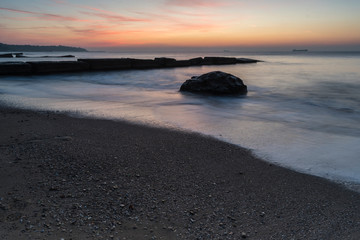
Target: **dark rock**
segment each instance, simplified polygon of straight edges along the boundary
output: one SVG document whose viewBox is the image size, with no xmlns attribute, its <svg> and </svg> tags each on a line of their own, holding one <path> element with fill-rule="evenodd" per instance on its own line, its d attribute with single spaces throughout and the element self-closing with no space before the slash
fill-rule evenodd
<svg viewBox="0 0 360 240">
<path fill-rule="evenodd" d="M 71 72 L 84 71 L 89 70 L 89 64 L 85 63 L 86 62 L 72 61 L 42 61 L 38 62 L 29 62 L 29 63 L 32 67 L 32 72 L 35 73 L 40 74 L 44 74 L 62 72 Z"/>
<path fill-rule="evenodd" d="M 89 64 L 90 68 L 90 70 L 118 70 L 131 69 L 131 61 L 133 60 L 126 58 L 112 58 L 114 59 L 108 58 L 110 59 L 78 59 L 79 62 L 85 62 Z"/>
<path fill-rule="evenodd" d="M 64 58 L 73 58 L 76 56 L 72 55 L 63 55 L 61 56 L 57 56 L 55 57 Z"/>
<path fill-rule="evenodd" d="M 258 60 L 250 59 L 246 58 L 236 58 L 236 63 L 248 64 L 249 63 L 256 63 L 260 61 Z"/>
<path fill-rule="evenodd" d="M 73 58 L 76 56 L 72 55 L 62 55 L 60 56 L 39 56 L 35 58 Z M 34 58 L 33 56 L 32 58 Z"/>
<path fill-rule="evenodd" d="M 23 53 L 14 53 L 13 55 L 16 57 L 23 57 Z"/>
<path fill-rule="evenodd" d="M 13 57 L 12 53 L 7 53 L 9 54 L 0 54 L 0 58 L 13 58 Z"/>
<path fill-rule="evenodd" d="M 185 67 L 190 66 L 192 65 L 190 61 L 191 60 L 178 60 L 174 62 L 167 63 L 166 67 Z"/>
<path fill-rule="evenodd" d="M 0 75 L 23 75 L 30 74 L 32 69 L 31 65 L 29 63 L 19 62 L 2 62 L 4 63 L 0 63 Z"/>
<path fill-rule="evenodd" d="M 169 65 L 171 65 L 175 63 L 176 63 L 176 59 L 172 58 L 169 58 L 164 57 L 160 58 L 156 58 L 154 59 L 155 63 L 159 65 L 161 67 L 169 67 Z"/>
<path fill-rule="evenodd" d="M 190 64 L 193 65 L 202 65 L 203 61 L 203 58 L 201 57 L 196 57 L 198 58 L 193 58 L 189 60 Z"/>
<path fill-rule="evenodd" d="M 237 63 L 237 59 L 236 58 L 224 57 L 205 57 L 203 61 L 203 65 L 222 65 L 231 64 L 235 64 Z"/>
<path fill-rule="evenodd" d="M 133 69 L 148 69 L 161 68 L 161 66 L 160 62 L 154 61 L 156 60 L 146 59 L 131 59 L 131 65 Z"/>
<path fill-rule="evenodd" d="M 225 94 L 247 94 L 247 86 L 243 84 L 243 81 L 239 78 L 230 74 L 219 71 L 215 71 L 213 72 L 207 73 L 200 76 L 195 76 L 190 79 L 185 81 L 181 86 L 180 91 L 186 91 L 200 93 Z"/>
<path fill-rule="evenodd" d="M 76 56 L 72 55 L 68 55 L 54 56 L 28 56 L 23 55 L 23 53 L 17 53 L 15 54 L 14 54 L 16 58 L 73 58 Z"/>
<path fill-rule="evenodd" d="M 90 70 L 97 71 L 118 70 L 141 69 L 155 69 L 160 68 L 183 67 L 191 66 L 212 65 L 220 65 L 242 63 L 255 63 L 259 61 L 255 60 L 242 58 L 216 57 L 206 57 L 204 58 L 200 57 L 187 60 L 178 60 L 171 58 L 167 58 L 146 59 L 119 58 L 107 59 L 79 59 L 76 61 L 50 61 L 28 62 L 24 63 L 22 62 L 0 63 L 0 75 L 39 74 L 43 74 L 65 72 L 87 71 Z M 73 55 L 65 55 L 61 56 L 43 56 L 41 57 L 62 58 L 73 58 Z M 28 58 L 21 53 L 10 53 L 5 56 L 15 55 L 18 58 Z"/>
</svg>

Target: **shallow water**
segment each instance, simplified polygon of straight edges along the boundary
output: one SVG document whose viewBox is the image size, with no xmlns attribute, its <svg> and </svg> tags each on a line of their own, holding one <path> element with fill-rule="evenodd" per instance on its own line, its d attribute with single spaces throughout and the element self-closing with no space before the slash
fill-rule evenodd
<svg viewBox="0 0 360 240">
<path fill-rule="evenodd" d="M 0 77 L 0 101 L 20 107 L 39 109 L 72 111 L 83 115 L 115 119 L 120 118 L 138 122 L 201 132 L 251 149 L 258 155 L 267 160 L 296 170 L 336 180 L 347 181 L 360 184 L 360 68 L 360 53 L 300 53 L 299 54 L 289 53 L 248 54 L 233 53 L 182 54 L 170 54 L 148 53 L 144 54 L 90 53 L 71 53 L 80 57 L 126 57 L 149 58 L 164 56 L 186 59 L 197 56 L 209 56 L 230 55 L 240 57 L 248 57 L 266 61 L 255 64 L 193 67 L 136 71 L 121 71 L 34 76 Z M 177 91 L 181 85 L 187 78 L 215 70 L 225 71 L 240 77 L 248 87 L 249 93 L 243 97 L 200 96 Z"/>
</svg>

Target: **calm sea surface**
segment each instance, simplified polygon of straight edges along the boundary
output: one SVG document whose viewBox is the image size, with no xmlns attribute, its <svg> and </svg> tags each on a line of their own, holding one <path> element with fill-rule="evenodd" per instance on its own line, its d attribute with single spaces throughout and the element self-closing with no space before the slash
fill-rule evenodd
<svg viewBox="0 0 360 240">
<path fill-rule="evenodd" d="M 173 57 L 177 59 L 187 59 L 199 56 L 225 56 L 248 57 L 265 61 L 256 64 L 190 67 L 182 68 L 135 71 L 120 71 L 32 76 L 0 77 L 0 101 L 9 105 L 33 109 L 67 111 L 87 116 L 114 119 L 124 119 L 136 122 L 200 132 L 253 150 L 255 154 L 269 161 L 300 171 L 343 182 L 359 189 L 360 183 L 360 53 L 238 53 L 234 52 L 212 53 L 178 53 L 174 54 L 154 53 L 139 54 L 129 53 L 90 53 L 26 53 L 33 56 L 74 54 L 77 58 L 106 57 L 123 57 L 152 58 L 162 56 Z M 240 77 L 248 87 L 249 93 L 244 97 L 214 97 L 180 93 L 178 90 L 183 82 L 193 76 L 215 70 L 224 71 Z M 23 60 L 60 60 L 56 59 L 28 58 Z"/>
</svg>

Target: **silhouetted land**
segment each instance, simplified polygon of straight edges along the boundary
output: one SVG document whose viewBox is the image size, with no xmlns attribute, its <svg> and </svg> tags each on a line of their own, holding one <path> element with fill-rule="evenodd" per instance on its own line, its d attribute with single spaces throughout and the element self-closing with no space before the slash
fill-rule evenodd
<svg viewBox="0 0 360 240">
<path fill-rule="evenodd" d="M 87 50 L 83 48 L 66 46 L 59 45 L 57 46 L 45 46 L 25 45 L 12 45 L 0 43 L 0 52 L 15 52 L 19 51 L 28 52 L 74 52 L 87 52 Z"/>
</svg>

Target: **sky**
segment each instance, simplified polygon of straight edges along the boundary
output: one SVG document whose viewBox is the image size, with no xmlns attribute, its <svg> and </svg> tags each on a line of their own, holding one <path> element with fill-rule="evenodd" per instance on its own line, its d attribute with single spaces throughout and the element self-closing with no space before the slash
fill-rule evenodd
<svg viewBox="0 0 360 240">
<path fill-rule="evenodd" d="M 198 0 L 72 0 L 0 0 L 0 42 L 8 44 L 59 45 L 82 47 L 92 50 L 138 48 L 174 48 L 178 47 L 197 48 L 247 49 L 275 49 L 311 48 L 322 50 L 360 50 L 360 0 Z"/>
</svg>

